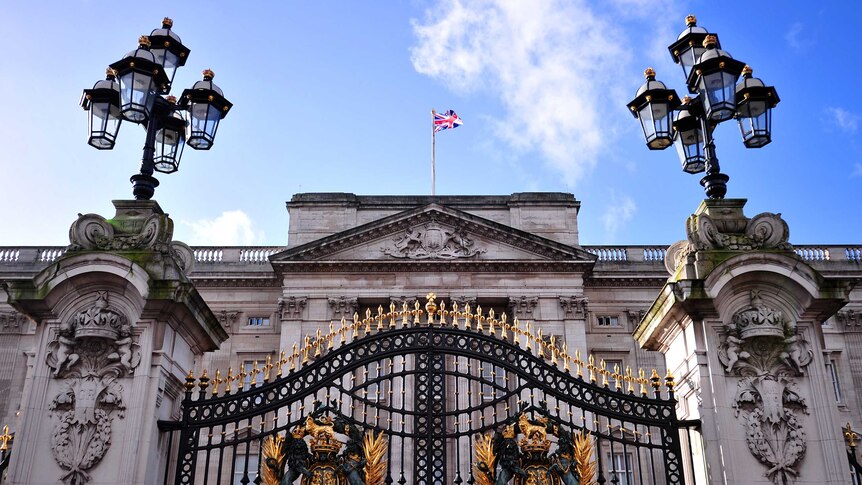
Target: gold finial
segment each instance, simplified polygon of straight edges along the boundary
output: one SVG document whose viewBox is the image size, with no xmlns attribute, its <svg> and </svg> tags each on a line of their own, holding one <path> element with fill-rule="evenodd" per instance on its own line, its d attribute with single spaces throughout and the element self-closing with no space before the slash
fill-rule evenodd
<svg viewBox="0 0 862 485">
<path fill-rule="evenodd" d="M 13 436 L 9 433 L 9 429 L 8 425 L 4 425 L 3 429 L 3 433 L 0 437 L 0 451 L 8 451 L 8 443 L 13 440 Z"/>
<path fill-rule="evenodd" d="M 437 306 L 435 302 L 436 294 L 430 291 L 426 296 L 427 300 L 428 300 L 425 306 L 425 309 L 428 315 L 429 324 L 432 321 L 437 309 Z"/>
<path fill-rule="evenodd" d="M 149 48 L 151 45 L 151 41 L 150 41 L 148 36 L 144 35 L 139 37 L 138 42 L 140 48 Z"/>
<path fill-rule="evenodd" d="M 382 305 L 379 305 L 377 310 L 379 311 L 375 317 L 376 322 L 377 320 L 376 330 L 379 331 L 383 330 L 384 326 L 383 321 L 384 318 L 383 309 Z"/>
<path fill-rule="evenodd" d="M 714 47 L 717 43 L 717 38 L 718 37 L 713 34 L 708 34 L 705 38 L 703 42 L 703 47 L 707 48 L 711 46 L 713 46 Z"/>
<path fill-rule="evenodd" d="M 615 388 L 617 391 L 621 391 L 623 386 L 622 385 L 624 376 L 620 372 L 620 368 L 619 364 L 615 363 L 613 368 L 613 372 L 611 375 L 615 382 Z"/>
<path fill-rule="evenodd" d="M 651 385 L 657 393 L 659 391 L 661 384 L 661 378 L 657 372 L 656 369 L 652 369 L 652 373 L 650 379 Z"/>
<path fill-rule="evenodd" d="M 228 372 L 226 376 L 224 381 L 226 384 L 225 393 L 230 395 L 231 391 L 231 386 L 235 379 L 235 378 L 232 373 L 232 367 L 228 367 Z"/>
<path fill-rule="evenodd" d="M 273 366 L 272 362 L 271 355 L 267 355 L 266 358 L 265 364 L 263 368 L 264 375 L 263 378 L 264 382 L 268 382 L 270 379 L 270 372 L 274 366 Z"/>
<path fill-rule="evenodd" d="M 694 14 L 690 14 L 686 16 L 685 21 L 687 26 L 690 27 L 695 26 L 697 22 L 696 16 Z"/>
<path fill-rule="evenodd" d="M 341 326 L 339 330 L 340 337 L 340 341 L 341 345 L 346 343 L 347 327 L 346 318 L 342 315 L 341 322 Z"/>
<path fill-rule="evenodd" d="M 217 396 L 219 394 L 219 390 L 220 384 L 224 382 L 222 378 L 221 377 L 221 373 L 219 369 L 217 369 L 215 378 L 213 380 L 212 394 L 213 396 Z"/>
<path fill-rule="evenodd" d="M 745 77 L 751 77 L 753 73 L 753 72 L 752 68 L 748 65 L 746 64 L 743 68 L 741 74 Z"/>
<path fill-rule="evenodd" d="M 210 379 L 209 379 L 206 368 L 204 369 L 201 374 L 198 380 L 198 386 L 202 395 L 208 387 Z"/>
<path fill-rule="evenodd" d="M 407 303 L 405 299 L 402 305 L 401 315 L 402 319 L 401 324 L 402 328 L 406 328 L 409 324 L 409 317 L 411 314 Z"/>
<path fill-rule="evenodd" d="M 848 447 L 852 448 L 856 448 L 856 440 L 860 437 L 856 432 L 852 430 L 850 422 L 848 422 L 844 428 L 842 428 L 844 438 L 846 443 Z"/>
<path fill-rule="evenodd" d="M 692 100 L 693 99 L 689 96 L 684 96 L 681 101 L 683 103 L 681 104 L 688 105 Z"/>
<path fill-rule="evenodd" d="M 202 71 L 203 79 L 209 81 L 213 80 L 215 75 L 214 73 L 211 69 L 206 69 Z"/>
<path fill-rule="evenodd" d="M 168 29 L 172 28 L 173 24 L 173 20 L 168 17 L 164 17 L 162 21 L 162 27 Z"/>
<path fill-rule="evenodd" d="M 390 320 L 389 328 L 391 329 L 395 329 L 396 327 L 396 316 L 397 318 L 396 306 L 394 302 L 390 302 L 390 310 L 389 314 Z"/>
<path fill-rule="evenodd" d="M 456 301 L 452 301 L 452 309 L 450 313 L 452 317 L 452 325 L 454 328 L 458 328 L 459 323 L 458 322 L 458 318 L 462 315 L 459 309 L 458 305 Z"/>
<path fill-rule="evenodd" d="M 115 69 L 114 69 L 110 67 L 106 68 L 106 78 L 110 80 L 114 79 L 117 77 L 118 73 Z"/>
<path fill-rule="evenodd" d="M 251 387 L 255 387 L 257 383 L 257 374 L 261 371 L 258 367 L 258 362 L 255 360 L 252 367 L 251 374 L 251 378 L 250 385 Z"/>
<path fill-rule="evenodd" d="M 669 392 L 673 392 L 675 384 L 674 379 L 674 377 L 670 370 L 668 370 L 665 379 L 665 385 L 668 389 Z"/>
<path fill-rule="evenodd" d="M 591 353 L 588 360 L 587 368 L 589 372 L 589 379 L 591 383 L 596 383 L 597 379 L 595 373 L 596 369 L 594 356 Z"/>
<path fill-rule="evenodd" d="M 441 300 L 440 305 L 439 312 L 440 318 L 440 322 L 439 322 L 441 326 L 446 326 L 446 317 L 449 313 L 446 309 L 445 302 Z"/>
<path fill-rule="evenodd" d="M 192 392 L 192 391 L 195 387 L 195 380 L 194 372 L 193 370 L 189 370 L 189 372 L 186 377 L 185 380 L 185 387 L 187 392 Z"/>
<path fill-rule="evenodd" d="M 654 79 L 656 75 L 656 74 L 655 70 L 651 67 L 649 67 L 644 70 L 644 77 L 649 80 L 650 78 Z"/>
<path fill-rule="evenodd" d="M 420 308 L 420 304 L 418 300 L 418 298 L 414 303 L 414 309 L 410 313 L 414 316 L 413 323 L 417 325 L 421 323 L 420 317 L 423 311 Z"/>
<path fill-rule="evenodd" d="M 604 387 L 608 387 L 609 383 L 607 378 L 609 373 L 609 372 L 606 367 L 606 363 L 604 359 L 600 359 L 600 366 L 599 373 L 602 377 L 602 386 Z"/>
</svg>

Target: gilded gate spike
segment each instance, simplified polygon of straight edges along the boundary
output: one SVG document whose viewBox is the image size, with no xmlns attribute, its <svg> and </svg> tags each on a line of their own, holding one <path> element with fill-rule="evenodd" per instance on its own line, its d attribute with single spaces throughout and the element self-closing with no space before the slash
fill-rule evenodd
<svg viewBox="0 0 862 485">
<path fill-rule="evenodd" d="M 644 369 L 640 368 L 638 370 L 638 376 L 639 390 L 640 394 L 645 395 L 647 394 L 647 389 L 645 384 L 646 382 Z"/>
<path fill-rule="evenodd" d="M 623 375 L 620 373 L 620 369 L 619 365 L 615 363 L 613 369 L 613 373 L 611 376 L 615 382 L 615 388 L 618 392 L 622 390 Z"/>
<path fill-rule="evenodd" d="M 587 368 L 589 372 L 589 378 L 590 382 L 595 384 L 597 380 L 595 372 L 596 369 L 594 356 L 591 354 L 588 359 L 588 363 Z"/>
<path fill-rule="evenodd" d="M 650 378 L 651 384 L 651 385 L 655 390 L 657 393 L 661 385 L 661 379 L 659 375 L 656 370 L 657 369 L 652 369 L 652 374 Z"/>
<path fill-rule="evenodd" d="M 607 388 L 609 384 L 608 379 L 608 375 L 609 373 L 606 367 L 606 363 L 603 358 L 600 361 L 600 366 L 599 373 L 602 377 L 602 386 Z"/>
<path fill-rule="evenodd" d="M 472 329 L 472 324 L 471 322 L 473 318 L 473 314 L 471 312 L 471 307 L 469 303 L 468 303 L 466 304 L 465 305 L 464 316 L 465 318 L 464 329 Z"/>
<path fill-rule="evenodd" d="M 377 322 L 376 330 L 378 331 L 382 331 L 384 327 L 383 321 L 384 319 L 383 309 L 382 305 L 378 305 L 378 313 L 376 317 L 375 318 Z"/>
<path fill-rule="evenodd" d="M 531 323 L 527 321 L 526 326 L 525 335 L 526 345 L 526 349 L 528 350 L 532 350 L 532 344 L 533 336 L 531 332 Z"/>
<path fill-rule="evenodd" d="M 302 359 L 301 364 L 303 365 L 309 362 L 309 358 L 308 355 L 311 349 L 310 336 L 306 335 L 305 339 L 305 343 L 302 349 Z"/>
<path fill-rule="evenodd" d="M 232 374 L 232 367 L 229 367 L 228 370 L 227 374 L 225 378 L 225 394 L 230 394 L 231 392 L 231 387 L 235 378 Z"/>
<path fill-rule="evenodd" d="M 278 379 L 282 377 L 283 373 L 283 366 L 285 362 L 285 351 L 281 349 L 278 360 L 276 363 L 277 370 L 276 373 L 276 378 Z M 294 343 L 294 350 L 296 347 L 296 343 Z"/>
<path fill-rule="evenodd" d="M 667 388 L 669 392 L 673 392 L 675 384 L 674 380 L 674 376 L 670 370 L 668 370 L 665 379 L 665 385 Z"/>
<path fill-rule="evenodd" d="M 347 325 L 346 320 L 344 316 L 342 316 L 341 321 L 341 327 L 339 331 L 340 335 L 340 342 L 342 345 L 346 343 L 347 327 Z"/>
<path fill-rule="evenodd" d="M 395 329 L 397 324 L 396 321 L 397 321 L 397 317 L 396 306 L 394 302 L 390 302 L 390 309 L 389 316 L 390 320 L 389 327 L 391 329 Z"/>
<path fill-rule="evenodd" d="M 520 330 L 519 327 L 519 322 L 518 317 L 515 317 L 513 326 L 511 328 L 513 335 L 513 344 L 520 346 L 519 337 Z"/>
<path fill-rule="evenodd" d="M 272 360 L 270 355 L 267 355 L 266 358 L 265 364 L 263 368 L 264 370 L 264 374 L 263 378 L 264 382 L 268 382 L 270 379 L 270 373 L 273 367 Z"/>
<path fill-rule="evenodd" d="M 249 374 L 245 371 L 244 367 L 240 366 L 239 372 L 235 378 L 236 386 L 236 391 L 239 392 L 243 390 L 244 386 L 245 379 Z"/>
<path fill-rule="evenodd" d="M 444 300 L 440 302 L 440 304 L 439 312 L 438 312 L 440 316 L 440 322 L 439 322 L 441 326 L 446 326 L 447 322 L 446 321 L 446 317 L 449 313 L 446 309 Z"/>
<path fill-rule="evenodd" d="M 192 392 L 192 391 L 195 387 L 195 378 L 193 369 L 190 369 L 185 379 L 185 387 L 187 391 L 188 392 Z"/>
<path fill-rule="evenodd" d="M 490 319 L 489 317 L 488 321 L 489 327 L 489 335 L 496 335 L 496 331 L 495 326 L 498 320 L 494 319 Z"/>
<path fill-rule="evenodd" d="M 215 377 L 212 382 L 213 383 L 212 392 L 212 396 L 217 396 L 219 393 L 219 389 L 220 385 L 223 381 L 221 377 L 221 372 L 217 368 Z"/>
<path fill-rule="evenodd" d="M 257 375 L 260 371 L 258 367 L 258 363 L 255 359 L 255 361 L 253 361 L 252 371 L 250 385 L 251 387 L 255 387 L 257 383 Z"/>
<path fill-rule="evenodd" d="M 462 314 L 459 309 L 457 302 L 453 301 L 452 304 L 452 309 L 450 313 L 452 320 L 452 327 L 457 329 L 459 326 L 458 318 L 462 316 Z"/>
<path fill-rule="evenodd" d="M 564 364 L 564 371 L 569 372 L 570 374 L 571 370 L 569 362 L 568 347 L 567 343 L 564 343 L 563 348 L 563 353 L 562 357 Z"/>
<path fill-rule="evenodd" d="M 544 358 L 545 356 L 544 351 L 545 343 L 543 339 L 542 338 L 542 330 L 540 327 L 538 330 L 538 334 L 536 338 L 536 345 L 538 353 L 538 357 L 540 358 Z"/>
<path fill-rule="evenodd" d="M 420 316 L 422 313 L 418 299 L 414 302 L 414 308 L 412 312 L 411 312 L 414 318 L 412 323 L 417 325 L 421 323 Z"/>
</svg>

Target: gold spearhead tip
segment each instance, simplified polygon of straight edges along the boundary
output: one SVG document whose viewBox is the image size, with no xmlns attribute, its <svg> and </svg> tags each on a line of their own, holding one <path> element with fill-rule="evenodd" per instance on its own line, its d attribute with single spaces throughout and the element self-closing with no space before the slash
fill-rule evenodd
<svg viewBox="0 0 862 485">
<path fill-rule="evenodd" d="M 644 70 L 644 76 L 646 79 L 655 78 L 656 74 L 655 70 L 651 67 L 649 67 Z"/>
<path fill-rule="evenodd" d="M 696 16 L 693 14 L 689 14 L 688 16 L 687 14 L 685 21 L 686 21 L 686 25 L 689 27 L 695 26 L 697 22 Z"/>
</svg>

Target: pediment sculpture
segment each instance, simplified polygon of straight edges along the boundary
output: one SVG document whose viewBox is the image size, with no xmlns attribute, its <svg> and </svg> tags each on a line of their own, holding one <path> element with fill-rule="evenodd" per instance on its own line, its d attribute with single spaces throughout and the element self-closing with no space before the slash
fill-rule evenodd
<svg viewBox="0 0 862 485">
<path fill-rule="evenodd" d="M 429 223 L 406 229 L 403 234 L 392 239 L 388 245 L 380 249 L 385 254 L 397 258 L 421 260 L 422 259 L 447 259 L 470 258 L 485 253 L 485 249 L 475 247 L 475 242 L 463 228 L 450 229 L 434 221 Z"/>
</svg>

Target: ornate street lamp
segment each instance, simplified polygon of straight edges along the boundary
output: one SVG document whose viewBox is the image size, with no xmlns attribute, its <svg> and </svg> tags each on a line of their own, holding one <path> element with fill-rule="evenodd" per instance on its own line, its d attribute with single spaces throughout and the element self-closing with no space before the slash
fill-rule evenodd
<svg viewBox="0 0 862 485">
<path fill-rule="evenodd" d="M 84 109 L 89 111 L 89 133 L 88 144 L 98 149 L 113 149 L 122 119 L 120 112 L 120 89 L 116 79 L 117 72 L 111 68 L 107 68 L 106 79 L 98 81 L 91 89 L 85 90 L 81 102 Z"/>
<path fill-rule="evenodd" d="M 737 118 L 745 146 L 749 148 L 759 148 L 771 142 L 771 110 L 780 101 L 774 87 L 768 87 L 759 79 L 751 77 L 751 69 L 720 48 L 717 36 L 698 26 L 693 15 L 686 17 L 687 27 L 668 48 L 673 60 L 682 66 L 689 92 L 699 94 L 694 98 L 685 97 L 682 102 L 676 101 L 676 93 L 655 79 L 655 72 L 649 67 L 645 72 L 648 81 L 640 88 L 628 107 L 641 124 L 648 148 L 655 150 L 666 149 L 672 142 L 676 147 L 684 171 L 693 174 L 706 172 L 700 182 L 709 198 L 716 199 L 724 198 L 729 177 L 721 172 L 712 135 L 717 125 L 732 118 Z M 671 124 L 663 120 L 670 117 L 673 110 L 678 111 Z M 741 73 L 744 78 L 736 85 Z"/>
<path fill-rule="evenodd" d="M 186 141 L 194 149 L 209 149 L 213 144 L 219 121 L 226 116 L 232 105 L 223 95 L 222 91 L 212 83 L 212 71 L 204 70 L 204 79 L 183 92 L 183 98 L 179 104 L 173 96 L 168 96 L 177 68 L 186 64 L 190 50 L 182 44 L 178 35 L 171 30 L 173 23 L 169 18 L 165 18 L 160 29 L 153 30 L 150 36 L 139 37 L 139 47 L 111 65 L 107 80 L 97 82 L 93 88 L 85 91 L 80 105 L 89 112 L 89 144 L 99 149 L 113 149 L 121 120 L 143 125 L 147 129 L 140 172 L 131 177 L 134 198 L 144 200 L 151 199 L 159 182 L 152 174 L 156 171 L 169 174 L 177 171 Z M 190 129 L 185 115 L 187 110 L 192 121 Z"/>
</svg>

